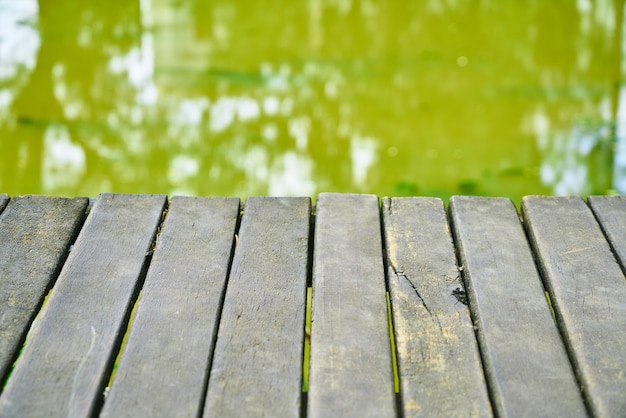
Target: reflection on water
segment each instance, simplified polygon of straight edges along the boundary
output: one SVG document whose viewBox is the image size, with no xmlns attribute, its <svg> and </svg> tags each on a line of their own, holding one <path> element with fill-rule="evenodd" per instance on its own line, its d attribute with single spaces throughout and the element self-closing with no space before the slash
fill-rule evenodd
<svg viewBox="0 0 626 418">
<path fill-rule="evenodd" d="M 310 0 L 306 2 L 223 0 L 114 0 L 107 2 L 0 0 L 0 190 L 11 194 L 40 193 L 93 196 L 103 191 L 207 195 L 313 195 L 321 191 L 369 192 L 384 195 L 430 195 L 446 197 L 454 193 L 510 196 L 517 200 L 521 195 L 539 193 L 572 194 L 605 193 L 613 188 L 626 193 L 626 112 L 621 88 L 623 69 L 623 0 L 586 0 L 555 2 L 501 2 L 493 0 L 461 0 L 414 2 L 385 2 L 373 0 Z"/>
</svg>

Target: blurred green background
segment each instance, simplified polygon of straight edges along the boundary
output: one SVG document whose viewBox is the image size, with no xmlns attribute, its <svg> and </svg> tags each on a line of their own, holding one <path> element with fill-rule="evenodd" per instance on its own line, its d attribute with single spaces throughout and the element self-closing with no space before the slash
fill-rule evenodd
<svg viewBox="0 0 626 418">
<path fill-rule="evenodd" d="M 97 1 L 59 0 L 0 0 L 0 192 L 95 196 L 101 192 L 158 193 L 193 195 L 314 195 L 322 191 L 363 192 L 389 196 L 473 194 L 507 196 L 517 200 L 525 194 L 598 194 L 626 191 L 626 115 L 624 81 L 623 0 L 435 0 L 413 1 L 356 0 L 119 0 Z"/>
</svg>

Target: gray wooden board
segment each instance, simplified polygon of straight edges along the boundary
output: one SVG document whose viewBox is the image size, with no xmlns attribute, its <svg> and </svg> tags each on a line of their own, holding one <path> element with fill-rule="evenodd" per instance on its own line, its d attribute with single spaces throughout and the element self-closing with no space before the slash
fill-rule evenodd
<svg viewBox="0 0 626 418">
<path fill-rule="evenodd" d="M 66 256 L 70 245 L 83 221 L 88 200 L 84 198 L 71 199 L 37 196 L 14 197 L 0 217 L 0 314 L 0 381 L 3 382 L 22 343 L 32 321 L 44 299 L 47 290 L 51 287 Z"/>
<path fill-rule="evenodd" d="M 323 193 L 318 196 L 315 231 L 310 365 L 308 403 L 308 417 L 387 417 L 396 415 L 387 309 L 384 267 L 383 263 L 379 204 L 377 196 Z"/>
<path fill-rule="evenodd" d="M 5 194 L 0 194 L 0 214 L 9 202 L 9 196 Z"/>
<path fill-rule="evenodd" d="M 587 412 L 562 340 L 546 299 L 543 286 L 516 209 L 509 199 L 453 196 L 449 205 L 458 249 L 460 253 L 472 313 L 477 330 L 494 409 L 499 416 L 526 417 L 565 417 L 586 416 Z"/>
<path fill-rule="evenodd" d="M 103 194 L 92 209 L 41 312 L 34 320 L 21 356 L 17 360 L 14 371 L 0 399 L 0 416 L 84 417 L 96 412 L 124 327 L 130 312 L 129 306 L 141 275 L 145 259 L 160 221 L 166 196 L 119 195 Z"/>
<path fill-rule="evenodd" d="M 197 417 L 205 396 L 205 379 L 208 372 L 208 363 L 212 350 L 234 240 L 239 212 L 239 198 L 208 198 L 174 197 L 171 201 L 137 305 L 137 311 L 130 327 L 126 343 L 101 415 L 115 417 L 161 416 L 166 417 Z"/>
<path fill-rule="evenodd" d="M 591 211 L 579 197 L 525 197 L 522 205 L 532 243 L 537 253 L 547 287 L 578 375 L 584 386 L 583 390 L 592 413 L 597 416 L 608 417 L 626 417 L 626 281 L 624 276 L 604 236 Z"/>
<path fill-rule="evenodd" d="M 289 417 L 299 415 L 301 408 L 302 363 L 306 298 L 306 290 L 311 203 L 309 198 L 272 198 L 250 197 L 246 202 L 231 271 L 225 296 L 209 381 L 204 416 L 210 417 L 263 416 Z"/>
<path fill-rule="evenodd" d="M 603 230 L 605 235 L 619 260 L 623 271 L 626 271 L 626 196 L 590 196 L 588 199 L 590 205 Z"/>
<path fill-rule="evenodd" d="M 388 263 L 388 281 L 392 311 L 404 416 L 450 417 L 493 416 L 488 395 L 479 352 L 469 311 L 463 300 L 464 289 L 456 263 L 456 257 L 443 203 L 439 198 L 384 198 L 383 203 L 383 214 L 386 252 Z"/>
</svg>

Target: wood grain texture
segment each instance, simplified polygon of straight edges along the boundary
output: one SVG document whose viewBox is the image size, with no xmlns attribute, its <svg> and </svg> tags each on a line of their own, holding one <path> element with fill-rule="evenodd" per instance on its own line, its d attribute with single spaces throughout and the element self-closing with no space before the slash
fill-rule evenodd
<svg viewBox="0 0 626 418">
<path fill-rule="evenodd" d="M 609 417 L 626 416 L 626 280 L 593 214 L 579 197 L 524 197 L 522 206 L 532 244 L 539 256 L 539 260 L 557 317 L 567 344 L 591 411 L 596 416 Z"/>
<path fill-rule="evenodd" d="M 212 352 L 239 214 L 239 199 L 175 197 L 170 202 L 166 219 L 162 228 L 138 303 L 136 314 L 130 328 L 128 338 L 100 417 L 128 417 L 151 416 L 176 417 L 197 417 L 205 396 L 205 382 L 208 372 L 208 363 Z"/>
<path fill-rule="evenodd" d="M 502 198 L 455 197 L 451 199 L 450 208 L 456 239 L 464 269 L 464 275 L 474 322 L 478 327 L 478 336 L 494 408 L 498 416 L 524 417 L 587 416 L 586 409 L 564 346 L 544 294 L 544 289 L 516 210 L 510 200 Z"/>
<path fill-rule="evenodd" d="M 0 397 L 0 416 L 85 417 L 97 409 L 126 321 L 130 313 L 130 303 L 141 275 L 145 259 L 160 221 L 165 202 L 165 196 L 116 195 L 105 194 L 100 196 L 90 213 L 63 268 L 47 302 L 33 323 L 21 355 L 4 391 Z"/>
<path fill-rule="evenodd" d="M 272 198 L 250 197 L 246 202 L 231 272 L 228 282 L 209 380 L 204 417 L 273 416 L 282 417 L 299 416 L 301 406 L 302 364 L 310 219 L 311 206 L 309 198 Z"/>
<path fill-rule="evenodd" d="M 69 247 L 84 219 L 88 200 L 84 198 L 71 199 L 37 196 L 14 197 L 0 218 L 0 380 L 3 382 L 34 318 L 40 307 L 48 290 L 52 285 L 68 253 Z"/>
<path fill-rule="evenodd" d="M 626 196 L 590 196 L 588 199 L 589 204 L 593 211 L 604 233 L 619 261 L 622 267 L 622 271 L 626 273 Z"/>
<path fill-rule="evenodd" d="M 402 397 L 403 417 L 481 417 L 492 416 L 491 408 L 474 330 L 468 308 L 463 302 L 464 289 L 457 266 L 451 235 L 442 200 L 433 198 L 384 198 L 383 203 L 383 215 L 385 240 L 388 263 L 388 278 L 398 359 L 398 365 Z"/>
<path fill-rule="evenodd" d="M 376 196 L 323 193 L 318 196 L 315 230 L 310 369 L 308 408 L 308 417 L 380 417 L 395 416 L 395 402 L 387 310 L 384 268 L 383 263 L 379 204 Z"/>
</svg>

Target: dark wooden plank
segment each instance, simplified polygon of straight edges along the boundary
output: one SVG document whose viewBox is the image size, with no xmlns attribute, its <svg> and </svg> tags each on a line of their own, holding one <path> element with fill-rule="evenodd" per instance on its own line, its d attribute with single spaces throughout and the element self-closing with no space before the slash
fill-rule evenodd
<svg viewBox="0 0 626 418">
<path fill-rule="evenodd" d="M 617 256 L 623 271 L 626 271 L 626 196 L 590 196 L 588 199 L 590 205 L 613 250 Z"/>
<path fill-rule="evenodd" d="M 308 417 L 387 417 L 396 415 L 391 353 L 388 322 L 378 197 L 371 195 L 359 195 L 324 193 L 318 196 L 315 230 L 310 369 L 308 400 Z"/>
<path fill-rule="evenodd" d="M 592 213 L 579 197 L 524 197 L 523 210 L 527 223 L 532 244 L 539 256 L 539 260 L 558 320 L 565 338 L 591 412 L 596 416 L 609 417 L 626 416 L 626 280 L 603 234 Z"/>
<path fill-rule="evenodd" d="M 9 196 L 5 194 L 0 194 L 0 213 L 2 212 L 8 203 L 9 201 Z"/>
<path fill-rule="evenodd" d="M 383 203 L 383 215 L 388 268 L 388 280 L 392 311 L 404 416 L 451 417 L 492 416 L 491 407 L 472 321 L 464 297 L 464 289 L 456 263 L 456 257 L 443 203 L 440 199 L 428 198 L 384 198 Z"/>
<path fill-rule="evenodd" d="M 12 375 L 0 399 L 0 416 L 12 416 L 81 417 L 89 415 L 97 410 L 108 375 L 130 311 L 130 303 L 141 275 L 145 259 L 160 221 L 165 201 L 165 196 L 116 195 L 106 194 L 100 196 L 90 213 L 47 301 L 33 323 L 22 354 L 17 361 Z"/>
<path fill-rule="evenodd" d="M 88 201 L 86 198 L 69 199 L 38 196 L 26 196 L 14 198 L 0 217 L 0 283 L 0 294 L 2 299 L 0 305 L 0 381 L 3 382 L 23 342 L 31 323 L 43 302 L 46 293 L 53 283 L 67 255 L 69 247 L 83 222 Z"/>
<path fill-rule="evenodd" d="M 231 273 L 228 282 L 209 381 L 204 417 L 263 416 L 289 417 L 299 415 L 301 409 L 302 357 L 303 352 L 309 231 L 311 206 L 309 198 L 249 198 L 246 203 Z"/>
<path fill-rule="evenodd" d="M 516 209 L 510 200 L 502 198 L 456 197 L 451 198 L 450 208 L 457 244 L 460 253 L 472 316 L 478 328 L 478 336 L 494 409 L 499 416 L 553 417 L 558 416 L 568 417 L 583 416 L 587 414 L 571 365 L 545 296 L 545 292 Z"/>
<path fill-rule="evenodd" d="M 137 310 L 109 393 L 100 417 L 179 416 L 197 417 L 205 396 L 205 382 L 208 372 L 208 362 L 212 352 L 234 239 L 239 212 L 239 199 L 174 197 L 169 205 L 167 217 L 162 228 L 138 303 Z"/>
</svg>

